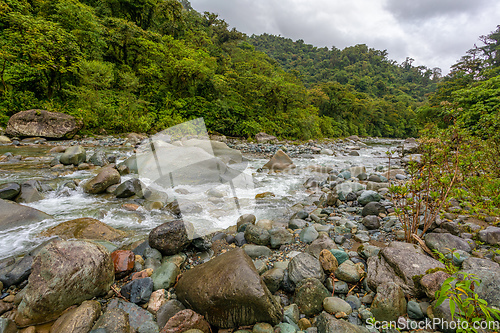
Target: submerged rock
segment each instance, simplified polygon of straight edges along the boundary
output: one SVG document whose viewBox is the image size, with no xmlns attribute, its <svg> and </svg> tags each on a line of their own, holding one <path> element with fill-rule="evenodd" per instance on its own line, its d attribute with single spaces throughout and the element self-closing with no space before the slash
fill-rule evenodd
<svg viewBox="0 0 500 333">
<path fill-rule="evenodd" d="M 126 233 L 117 229 L 112 228 L 104 223 L 92 218 L 81 218 L 72 220 L 61 223 L 44 231 L 41 235 L 50 237 L 56 235 L 65 240 L 71 239 L 73 238 L 78 239 L 101 240 L 114 241 L 122 238 L 126 236 Z"/>
<path fill-rule="evenodd" d="M 0 215 L 0 231 L 11 229 L 17 227 L 39 222 L 53 217 L 43 212 L 33 208 L 29 207 L 10 201 L 0 199 L 0 212 L 2 212 Z"/>
</svg>

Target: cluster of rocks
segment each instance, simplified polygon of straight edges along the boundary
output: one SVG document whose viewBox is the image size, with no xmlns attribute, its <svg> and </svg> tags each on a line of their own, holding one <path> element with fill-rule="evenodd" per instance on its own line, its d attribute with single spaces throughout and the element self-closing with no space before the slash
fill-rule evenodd
<svg viewBox="0 0 500 333">
<path fill-rule="evenodd" d="M 67 221 L 45 231 L 43 235 L 52 238 L 24 256 L 0 261 L 0 288 L 3 292 L 0 302 L 0 332 L 16 332 L 20 329 L 49 332 L 214 332 L 369 332 L 368 320 L 417 322 L 430 318 L 451 318 L 449 304 L 434 307 L 435 293 L 449 276 L 442 263 L 424 252 L 419 246 L 402 242 L 404 233 L 388 196 L 389 182 L 406 181 L 404 169 L 387 170 L 381 166 L 370 172 L 362 166 L 339 170 L 329 167 L 311 165 L 308 169 L 317 175 L 304 181 L 304 189 L 310 196 L 290 208 L 293 214 L 285 220 L 256 219 L 253 215 L 242 215 L 233 227 L 203 238 L 193 238 L 188 221 L 172 219 L 150 231 L 147 238 L 130 244 L 126 241 L 127 233 L 90 218 Z M 426 247 L 447 254 L 461 271 L 478 276 L 483 282 L 476 292 L 492 306 L 500 307 L 500 259 L 485 250 L 500 243 L 500 228 L 490 226 L 483 228 L 465 215 L 455 215 L 463 210 L 458 201 L 452 200 L 445 215 L 435 221 L 424 239 Z M 79 184 L 89 194 L 109 193 L 118 198 L 139 198 L 142 204 L 157 202 L 162 207 L 167 205 L 165 198 L 159 198 L 134 178 L 121 183 L 121 176 L 131 171 L 127 163 L 115 166 L 116 159 L 97 152 L 88 160 L 84 147 L 74 145 L 64 151 L 53 164 L 80 168 L 85 163 L 96 173 L 92 178 Z M 16 216 L 28 223 L 49 218 L 46 214 L 20 204 L 29 193 L 44 193 L 43 183 L 32 182 L 25 184 L 8 183 L 0 186 L 0 211 L 8 213 L 8 218 L 0 217 L 0 227 L 9 229 Z M 295 167 L 284 144 L 259 144 L 270 152 L 277 152 L 266 165 L 266 170 L 279 172 Z M 320 153 L 318 143 L 311 143 L 301 152 Z M 350 140 L 361 150 L 362 145 L 353 136 Z M 167 207 L 175 216 L 176 206 Z M 476 245 L 475 237 L 487 245 Z M 344 154 L 358 150 L 346 148 Z M 450 248 L 458 255 L 450 256 Z"/>
</svg>

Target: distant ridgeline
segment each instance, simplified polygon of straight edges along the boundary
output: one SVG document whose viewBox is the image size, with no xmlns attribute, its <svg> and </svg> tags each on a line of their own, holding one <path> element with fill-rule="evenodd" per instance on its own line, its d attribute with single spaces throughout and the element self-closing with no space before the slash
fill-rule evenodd
<svg viewBox="0 0 500 333">
<path fill-rule="evenodd" d="M 359 45 L 342 50 L 321 48 L 269 35 L 248 37 L 229 26 L 215 14 L 195 12 L 186 0 L 54 0 L 48 1 L 0 0 L 0 125 L 4 125 L 10 116 L 22 110 L 43 109 L 67 113 L 82 119 L 85 133 L 155 132 L 190 119 L 203 117 L 210 131 L 232 136 L 251 137 L 262 131 L 284 138 L 297 139 L 358 135 L 401 137 L 416 134 L 415 110 L 425 101 L 425 94 L 434 90 L 440 78 L 439 71 L 412 66 L 410 58 L 401 65 L 387 59 L 387 53 Z"/>
</svg>

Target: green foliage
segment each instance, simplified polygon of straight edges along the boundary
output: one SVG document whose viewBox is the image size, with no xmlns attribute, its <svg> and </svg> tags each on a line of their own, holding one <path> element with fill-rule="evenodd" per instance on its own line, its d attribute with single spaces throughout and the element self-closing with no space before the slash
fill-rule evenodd
<svg viewBox="0 0 500 333">
<path fill-rule="evenodd" d="M 481 282 L 474 274 L 470 274 L 459 272 L 462 276 L 460 280 L 453 276 L 445 280 L 440 289 L 436 293 L 436 302 L 435 307 L 440 306 L 445 300 L 449 300 L 449 305 L 452 318 L 460 323 L 457 327 L 457 332 L 478 332 L 479 324 L 484 321 L 490 323 L 500 319 L 500 310 L 493 307 L 489 307 L 487 301 L 479 297 L 475 289 L 479 286 Z"/>
<path fill-rule="evenodd" d="M 408 169 L 410 177 L 408 181 L 400 185 L 394 184 L 389 188 L 395 211 L 404 229 L 406 242 L 412 243 L 421 238 L 432 224 L 444 206 L 458 178 L 460 158 L 460 139 L 456 136 L 436 136 L 436 128 L 429 128 L 420 142 L 421 155 L 420 160 L 413 160 L 409 162 Z"/>
<path fill-rule="evenodd" d="M 454 265 L 453 260 L 453 258 L 460 259 L 460 255 L 454 251 L 457 249 L 446 249 L 449 251 L 445 254 L 444 254 L 437 250 L 433 250 L 432 252 L 437 260 L 438 260 L 445 265 L 445 267 L 443 271 L 451 275 L 457 273 L 458 269 L 458 267 Z"/>
<path fill-rule="evenodd" d="M 293 53 L 283 51 L 281 40 L 266 35 L 259 37 L 279 46 L 271 57 L 259 51 L 263 48 L 255 43 L 258 38 L 248 38 L 213 13 L 199 13 L 193 10 L 188 1 L 168 0 L 53 0 L 26 1 L 0 0 L 0 124 L 4 124 L 11 115 L 24 109 L 45 108 L 71 114 L 83 120 L 86 132 L 105 131 L 111 133 L 127 131 L 154 132 L 190 119 L 203 117 L 209 130 L 231 136 L 252 137 L 261 130 L 282 138 L 302 140 L 323 137 L 346 136 L 351 134 L 402 137 L 414 134 L 413 112 L 434 83 L 426 69 L 413 67 L 409 62 L 402 66 L 388 60 L 386 51 L 379 51 L 360 45 L 340 50 L 317 49 L 304 43 L 297 43 L 302 55 L 295 60 Z"/>
</svg>

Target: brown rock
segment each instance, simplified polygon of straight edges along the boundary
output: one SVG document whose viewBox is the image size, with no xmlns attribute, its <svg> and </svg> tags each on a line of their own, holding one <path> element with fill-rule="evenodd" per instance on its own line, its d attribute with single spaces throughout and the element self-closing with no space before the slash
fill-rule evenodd
<svg viewBox="0 0 500 333">
<path fill-rule="evenodd" d="M 80 239 L 103 240 L 112 241 L 120 239 L 126 236 L 125 232 L 113 228 L 95 219 L 89 218 L 82 218 L 64 222 L 43 232 L 41 236 L 52 236 L 56 235 L 65 240 L 72 239 Z"/>
<path fill-rule="evenodd" d="M 288 169 L 295 168 L 296 167 L 293 162 L 287 154 L 285 154 L 280 148 L 273 156 L 262 168 L 264 169 L 268 169 L 272 171 L 276 171 L 274 170 L 280 171 Z"/>
<path fill-rule="evenodd" d="M 135 255 L 132 251 L 126 250 L 117 250 L 111 253 L 111 258 L 113 262 L 115 274 L 118 279 L 122 278 L 128 275 L 134 268 L 135 259 Z"/>
<path fill-rule="evenodd" d="M 312 325 L 308 318 L 302 318 L 298 321 L 298 325 L 300 329 L 300 330 L 304 331 L 308 329 L 306 328 L 312 327 Z"/>
<path fill-rule="evenodd" d="M 211 333 L 210 325 L 204 318 L 204 317 L 189 309 L 186 309 L 179 312 L 171 318 L 168 321 L 163 328 L 160 333 L 181 333 L 186 331 L 190 329 L 197 329 L 205 333 Z"/>
<path fill-rule="evenodd" d="M 319 260 L 324 271 L 330 274 L 336 271 L 339 265 L 337 260 L 335 256 L 328 250 L 325 249 L 321 251 L 319 256 Z"/>
<path fill-rule="evenodd" d="M 139 272 L 132 274 L 131 280 L 135 280 L 144 278 L 149 277 L 153 274 L 153 270 L 152 268 L 148 268 L 148 269 L 143 270 Z"/>
<path fill-rule="evenodd" d="M 9 119 L 6 130 L 6 134 L 10 136 L 29 137 L 38 136 L 48 138 L 72 138 L 82 126 L 82 122 L 71 116 L 66 114 L 33 109 L 33 110 L 22 111 L 15 114 Z"/>
<path fill-rule="evenodd" d="M 450 275 L 441 270 L 436 271 L 436 272 L 424 275 L 420 280 L 420 284 L 426 294 L 430 299 L 434 299 L 436 291 L 440 290 L 442 284 L 446 279 L 450 277 Z"/>
<path fill-rule="evenodd" d="M 8 303 L 1 301 L 0 302 L 0 315 L 1 315 L 6 312 L 11 310 L 13 308 L 13 304 L 12 303 Z"/>
<path fill-rule="evenodd" d="M 94 300 L 83 302 L 81 306 L 70 310 L 66 312 L 60 317 L 56 321 L 52 326 L 49 333 L 88 333 L 92 328 L 95 322 L 100 317 L 101 307 L 100 303 Z"/>
<path fill-rule="evenodd" d="M 129 319 L 129 314 L 123 310 L 119 308 L 111 308 L 106 311 L 98 320 L 92 328 L 93 330 L 102 329 L 106 332 L 121 333 L 130 333 L 131 329 Z"/>
<path fill-rule="evenodd" d="M 228 328 L 254 324 L 258 322 L 267 322 L 273 325 L 279 323 L 282 317 L 282 310 L 280 305 L 273 297 L 257 272 L 251 259 L 242 249 L 238 248 L 227 252 L 183 273 L 176 286 L 176 294 L 180 301 L 205 317 L 210 324 L 222 328 Z"/>
<path fill-rule="evenodd" d="M 105 192 L 108 187 L 115 184 L 119 184 L 121 177 L 118 171 L 111 167 L 104 167 L 98 174 L 98 175 L 86 182 L 83 186 L 84 191 L 91 194 L 96 194 L 100 193 Z"/>
<path fill-rule="evenodd" d="M 152 293 L 147 306 L 147 310 L 152 313 L 155 314 L 158 312 L 162 305 L 163 305 L 168 301 L 165 289 L 160 289 L 158 290 L 157 290 Z"/>
<path fill-rule="evenodd" d="M 140 205 L 128 203 L 124 204 L 123 203 L 122 208 L 124 208 L 126 210 L 131 211 L 135 211 L 140 208 Z"/>
</svg>

